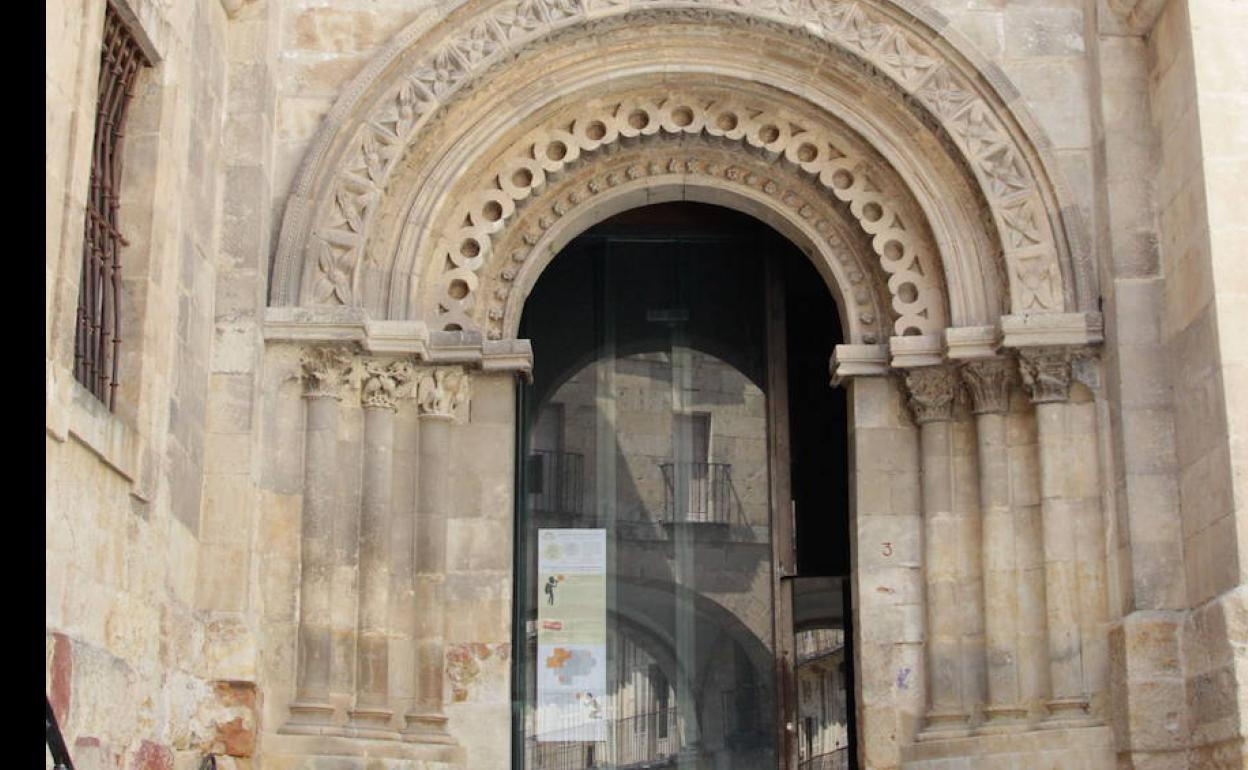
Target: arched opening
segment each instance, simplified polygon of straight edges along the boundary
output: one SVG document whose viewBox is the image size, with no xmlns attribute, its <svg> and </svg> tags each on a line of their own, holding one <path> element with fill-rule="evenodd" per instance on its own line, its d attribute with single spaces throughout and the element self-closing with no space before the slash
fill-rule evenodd
<svg viewBox="0 0 1248 770">
<path fill-rule="evenodd" d="M 519 332 L 534 348 L 533 380 L 519 394 L 516 563 L 515 766 L 519 768 L 664 767 L 815 768 L 855 766 L 849 591 L 849 490 L 845 396 L 828 385 L 828 359 L 845 328 L 824 278 L 796 245 L 757 219 L 717 205 L 677 201 L 624 210 L 571 239 L 544 269 L 525 301 Z M 818 698 L 798 697 L 805 680 L 829 690 Z"/>
</svg>

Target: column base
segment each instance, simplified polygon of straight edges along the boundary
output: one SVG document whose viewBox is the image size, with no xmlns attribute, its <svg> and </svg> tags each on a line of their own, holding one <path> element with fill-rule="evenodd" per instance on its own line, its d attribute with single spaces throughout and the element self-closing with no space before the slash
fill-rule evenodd
<svg viewBox="0 0 1248 770">
<path fill-rule="evenodd" d="M 986 721 L 976 729 L 975 733 L 986 735 L 1003 734 L 1021 731 L 1029 727 L 1027 709 L 1020 705 L 1003 705 L 999 706 L 987 706 L 984 710 Z"/>
<path fill-rule="evenodd" d="M 931 711 L 927 714 L 925 726 L 915 738 L 919 741 L 942 740 L 951 738 L 966 737 L 972 733 L 969 723 L 969 716 L 966 712 L 944 711 Z"/>
<path fill-rule="evenodd" d="M 352 736 L 388 740 L 397 740 L 400 736 L 399 732 L 390 725 L 394 711 L 384 706 L 359 706 L 348 711 L 350 721 L 345 733 Z"/>
<path fill-rule="evenodd" d="M 418 743 L 453 744 L 454 740 L 446 729 L 447 717 L 441 714 L 432 713 L 430 714 L 409 714 L 405 715 L 406 726 L 402 733 L 402 740 L 406 742 Z"/>
<path fill-rule="evenodd" d="M 327 702 L 307 701 L 294 701 L 289 706 L 290 716 L 279 732 L 290 734 L 315 735 L 343 735 L 343 729 L 341 725 L 335 723 L 335 708 Z"/>
<path fill-rule="evenodd" d="M 1081 696 L 1069 698 L 1057 698 L 1049 700 L 1046 704 L 1050 714 L 1038 724 L 1041 729 L 1061 729 L 1093 726 L 1100 723 L 1088 713 L 1089 703 L 1087 699 Z"/>
</svg>

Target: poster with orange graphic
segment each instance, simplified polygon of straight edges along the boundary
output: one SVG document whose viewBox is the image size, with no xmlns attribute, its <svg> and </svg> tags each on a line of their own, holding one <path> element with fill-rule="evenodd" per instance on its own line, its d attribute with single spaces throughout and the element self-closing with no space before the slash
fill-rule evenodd
<svg viewBox="0 0 1248 770">
<path fill-rule="evenodd" d="M 608 715 L 606 648 L 606 529 L 540 529 L 538 535 L 538 587 L 536 740 L 544 742 L 596 742 L 606 740 Z"/>
</svg>

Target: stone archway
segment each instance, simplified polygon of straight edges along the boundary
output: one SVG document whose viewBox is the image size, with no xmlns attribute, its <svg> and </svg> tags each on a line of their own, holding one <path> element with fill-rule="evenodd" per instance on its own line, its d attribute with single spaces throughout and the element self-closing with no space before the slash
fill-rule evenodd
<svg viewBox="0 0 1248 770">
<path fill-rule="evenodd" d="M 394 439 L 393 413 L 420 423 L 416 509 L 436 543 L 415 534 L 415 591 L 435 621 L 398 608 L 406 647 L 355 645 L 385 625 L 384 601 L 363 582 L 344 600 L 370 609 L 372 626 L 329 630 L 301 616 L 295 693 L 290 732 L 392 740 L 401 732 L 395 693 L 375 679 L 379 660 L 416 648 L 404 737 L 413 745 L 446 743 L 458 732 L 441 695 L 446 514 L 456 506 L 441 474 L 481 409 L 497 418 L 490 430 L 510 425 L 504 378 L 529 366 L 526 343 L 515 338 L 522 300 L 550 258 L 577 233 L 611 213 L 648 201 L 685 198 L 729 205 L 769 222 L 803 248 L 830 286 L 847 328 L 831 370 L 850 387 L 856 607 L 873 620 L 859 626 L 862 755 L 869 767 L 924 766 L 926 738 L 965 738 L 967 755 L 989 752 L 975 733 L 1032 729 L 1042 722 L 1093 731 L 1063 738 L 1074 753 L 1097 745 L 1104 681 L 1104 600 L 1095 404 L 1070 398 L 1072 374 L 1095 369 L 1087 347 L 1101 341 L 1084 235 L 1031 120 L 1007 80 L 951 35 L 934 12 L 883 0 L 829 3 L 806 0 L 471 0 L 432 26 L 419 23 L 399 34 L 342 95 L 308 154 L 287 204 L 273 266 L 266 334 L 277 370 L 298 374 L 289 346 L 308 348 L 302 374 L 308 384 L 303 574 L 315 577 L 339 556 L 366 575 L 386 555 L 362 545 L 388 533 L 398 502 L 369 491 L 390 477 L 356 479 L 335 499 L 316 474 L 338 472 L 320 429 L 350 436 L 366 457 L 383 457 Z M 362 527 L 358 552 L 326 555 L 318 520 L 355 493 Z M 366 417 L 347 417 L 365 429 L 336 428 L 324 399 L 357 392 Z M 460 456 L 484 488 L 510 484 L 511 465 Z M 315 692 L 304 686 L 308 650 L 319 665 Z M 349 641 L 319 649 L 318 634 Z"/>
</svg>

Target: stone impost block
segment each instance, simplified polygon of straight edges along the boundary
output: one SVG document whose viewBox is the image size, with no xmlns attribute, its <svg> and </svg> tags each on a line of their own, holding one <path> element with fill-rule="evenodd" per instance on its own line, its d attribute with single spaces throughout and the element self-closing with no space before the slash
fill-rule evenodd
<svg viewBox="0 0 1248 770">
<path fill-rule="evenodd" d="M 896 368 L 905 368 L 935 366 L 944 362 L 944 341 L 939 333 L 931 335 L 895 336 L 890 338 L 888 345 L 892 364 Z"/>
<path fill-rule="evenodd" d="M 1100 312 L 1082 313 L 1037 313 L 1001 316 L 1001 327 L 1003 335 L 1002 343 L 1004 347 L 1015 348 L 1095 345 L 1103 342 L 1103 320 Z"/>
<path fill-rule="evenodd" d="M 945 342 L 948 358 L 955 360 L 969 360 L 987 358 L 992 358 L 998 355 L 1002 338 L 1000 329 L 994 325 L 962 327 L 951 327 L 945 330 Z"/>
<path fill-rule="evenodd" d="M 838 386 L 850 377 L 883 376 L 888 373 L 888 345 L 836 345 L 830 364 L 831 381 L 833 386 Z"/>
</svg>

